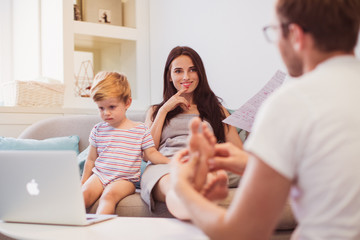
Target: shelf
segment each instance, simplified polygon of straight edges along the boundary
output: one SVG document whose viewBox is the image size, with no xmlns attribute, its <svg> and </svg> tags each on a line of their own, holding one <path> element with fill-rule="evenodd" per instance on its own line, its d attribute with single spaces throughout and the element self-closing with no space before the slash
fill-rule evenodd
<svg viewBox="0 0 360 240">
<path fill-rule="evenodd" d="M 116 71 L 124 73 L 127 77 L 130 84 L 133 90 L 133 98 L 137 98 L 137 91 L 135 91 L 137 85 L 136 62 L 136 41 L 132 40 L 127 40 L 118 38 L 114 38 L 94 36 L 89 35 L 75 34 L 74 39 L 74 49 L 75 51 L 91 53 L 93 61 L 93 66 L 94 74 L 100 71 Z M 86 99 L 82 99 L 76 98 L 81 106 L 85 106 L 92 102 Z M 79 73 L 80 69 L 75 69 L 74 70 Z"/>
<path fill-rule="evenodd" d="M 146 109 L 150 100 L 150 88 L 149 36 L 148 20 L 149 16 L 149 0 L 132 0 L 122 1 L 123 26 L 94 22 L 74 21 L 74 0 L 55 0 L 53 1 L 44 1 L 42 5 L 44 16 L 42 16 L 42 40 L 44 44 L 42 49 L 43 61 L 42 70 L 44 75 L 64 82 L 65 86 L 64 101 L 64 108 L 77 108 L 90 109 L 94 107 L 93 99 L 80 97 L 90 85 L 94 74 L 100 71 L 118 71 L 124 73 L 128 78 L 131 88 L 133 101 L 132 105 L 133 109 Z M 54 26 L 63 30 L 54 32 Z"/>
<path fill-rule="evenodd" d="M 74 39 L 75 45 L 75 49 L 79 49 L 83 48 L 88 49 L 88 48 L 93 49 L 101 49 L 116 45 L 127 44 L 133 42 L 135 45 L 135 40 L 130 40 L 115 38 L 104 37 L 94 36 L 89 35 L 75 34 Z"/>
<path fill-rule="evenodd" d="M 116 39 L 131 40 L 136 41 L 138 37 L 137 30 L 137 29 L 126 27 L 112 25 L 95 23 L 76 21 L 74 21 L 74 33 L 77 34 L 98 37 L 102 37 L 108 39 Z"/>
</svg>

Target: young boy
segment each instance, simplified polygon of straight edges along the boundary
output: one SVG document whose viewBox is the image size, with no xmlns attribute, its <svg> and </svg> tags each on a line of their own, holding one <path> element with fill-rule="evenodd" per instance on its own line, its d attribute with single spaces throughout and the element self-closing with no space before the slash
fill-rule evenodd
<svg viewBox="0 0 360 240">
<path fill-rule="evenodd" d="M 97 214 L 113 214 L 115 211 L 115 207 L 120 200 L 129 195 L 135 193 L 135 183 L 140 182 L 140 170 L 143 153 L 145 158 L 156 164 L 168 163 L 169 159 L 162 155 L 155 149 L 152 137 L 146 126 L 142 123 L 134 122 L 127 118 L 125 114 L 132 102 L 130 86 L 125 76 L 116 72 L 100 72 L 95 76 L 93 85 L 91 89 L 91 95 L 99 109 L 100 115 L 103 121 L 95 125 L 89 136 L 90 146 L 89 154 L 85 164 L 81 182 L 86 208 L 90 207 L 100 196 L 100 201 L 97 210 Z"/>
</svg>

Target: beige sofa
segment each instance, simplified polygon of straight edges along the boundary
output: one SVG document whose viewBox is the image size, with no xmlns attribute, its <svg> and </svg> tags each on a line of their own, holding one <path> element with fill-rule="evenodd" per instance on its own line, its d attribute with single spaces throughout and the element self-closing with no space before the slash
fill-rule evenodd
<svg viewBox="0 0 360 240">
<path fill-rule="evenodd" d="M 54 137 L 77 135 L 80 137 L 79 148 L 80 153 L 88 146 L 88 139 L 90 131 L 95 124 L 100 121 L 99 116 L 87 115 L 81 116 L 70 116 L 53 118 L 40 121 L 30 126 L 20 134 L 19 138 L 26 139 L 44 139 Z M 173 217 L 168 211 L 166 205 L 160 202 L 156 203 L 156 212 L 150 212 L 148 206 L 144 203 L 140 197 L 138 189 L 135 194 L 131 195 L 120 201 L 116 209 L 116 214 L 120 216 L 141 217 Z M 292 232 L 296 224 L 289 205 L 288 204 L 285 208 L 272 239 L 289 239 Z M 144 121 L 145 115 L 143 112 L 128 112 L 127 117 L 135 121 Z M 228 207 L 236 189 L 231 187 L 229 196 L 219 203 L 222 207 Z M 91 208 L 86 210 L 90 213 L 95 213 L 98 203 L 97 201 Z"/>
</svg>

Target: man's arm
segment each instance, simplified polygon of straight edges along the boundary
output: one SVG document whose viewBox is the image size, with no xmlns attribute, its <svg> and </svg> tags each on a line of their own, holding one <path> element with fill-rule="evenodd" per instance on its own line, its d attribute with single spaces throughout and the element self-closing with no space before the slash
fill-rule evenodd
<svg viewBox="0 0 360 240">
<path fill-rule="evenodd" d="M 191 220 L 205 232 L 212 239 L 268 239 L 271 235 L 286 202 L 291 184 L 291 181 L 281 175 L 261 160 L 253 156 L 249 161 L 241 183 L 228 210 L 222 208 L 207 200 L 192 187 L 191 181 L 189 181 L 188 174 L 194 175 L 195 167 L 197 165 L 192 163 L 193 159 L 186 163 L 178 164 L 177 180 L 174 184 L 175 190 L 177 194 L 187 208 L 190 215 Z"/>
</svg>

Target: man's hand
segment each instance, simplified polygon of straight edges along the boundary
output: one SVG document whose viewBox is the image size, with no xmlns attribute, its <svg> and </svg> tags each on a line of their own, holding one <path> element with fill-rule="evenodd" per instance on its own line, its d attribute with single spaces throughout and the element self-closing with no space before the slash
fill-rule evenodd
<svg viewBox="0 0 360 240">
<path fill-rule="evenodd" d="M 193 153 L 190 157 L 188 154 L 189 154 L 189 150 L 188 149 L 185 149 L 181 150 L 175 154 L 171 161 L 171 182 L 175 190 L 178 186 L 182 184 L 189 185 L 195 187 L 195 184 L 194 184 L 197 173 L 199 166 L 200 161 L 199 160 L 199 156 L 197 153 Z M 196 188 L 197 192 L 201 189 Z"/>
<path fill-rule="evenodd" d="M 248 154 L 244 151 L 231 143 L 221 143 L 223 144 L 219 144 L 215 145 L 215 155 L 213 158 L 209 158 L 208 161 L 209 170 L 212 171 L 220 169 L 222 169 L 230 171 L 234 173 L 242 175 L 245 170 L 246 165 L 248 160 Z"/>
</svg>

